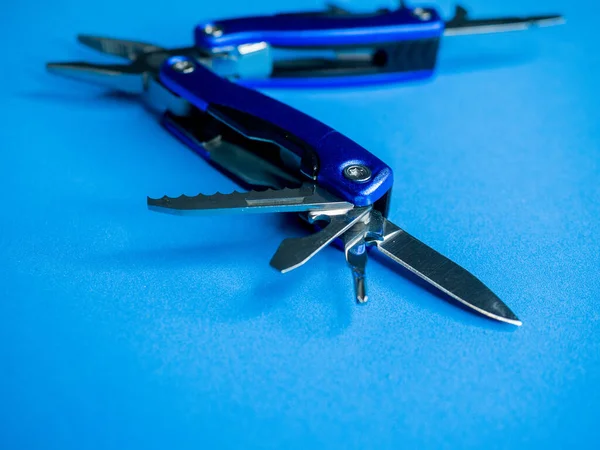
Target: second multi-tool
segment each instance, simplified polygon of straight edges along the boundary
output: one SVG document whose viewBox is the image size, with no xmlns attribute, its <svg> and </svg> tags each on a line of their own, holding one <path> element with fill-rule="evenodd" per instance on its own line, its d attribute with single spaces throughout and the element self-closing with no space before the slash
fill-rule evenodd
<svg viewBox="0 0 600 450">
<path fill-rule="evenodd" d="M 453 17 L 446 22 L 435 8 L 411 7 L 401 0 L 397 9 L 379 9 L 373 12 L 352 12 L 331 4 L 323 11 L 288 13 L 200 22 L 195 29 L 195 47 L 229 64 L 223 73 L 245 85 L 255 87 L 277 87 L 340 86 L 398 82 L 428 78 L 434 75 L 441 39 L 445 36 L 492 33 L 521 30 L 536 26 L 548 26 L 563 23 L 563 16 L 556 14 L 541 15 L 526 17 L 507 17 L 480 19 L 471 19 L 465 7 L 457 6 Z"/>
<path fill-rule="evenodd" d="M 434 75 L 441 40 L 443 36 L 490 33 L 528 29 L 533 26 L 547 26 L 563 23 L 562 15 L 552 14 L 524 17 L 507 17 L 483 19 L 471 19 L 464 7 L 457 6 L 453 18 L 445 22 L 436 8 L 411 8 L 401 1 L 397 10 L 380 9 L 370 13 L 356 13 L 331 5 L 326 10 L 243 17 L 201 22 L 194 29 L 194 46 L 179 51 L 200 61 L 216 73 L 231 80 L 250 87 L 291 87 L 364 85 L 424 79 Z M 132 77 L 136 81 L 142 66 L 133 64 L 126 72 L 120 66 L 72 63 L 69 67 L 82 78 L 84 70 L 89 80 L 106 84 L 110 79 L 124 89 L 126 81 L 116 79 Z M 126 56 L 126 48 L 120 47 L 124 41 L 117 39 L 98 39 L 82 34 L 79 39 L 83 44 L 110 53 Z M 143 44 L 147 50 L 158 47 Z M 63 72 L 70 68 L 63 64 Z"/>
<path fill-rule="evenodd" d="M 145 43 L 85 36 L 79 39 L 93 48 L 130 59 L 130 65 L 101 66 L 82 63 L 56 63 L 47 65 L 51 71 L 88 80 L 93 73 L 93 79 L 121 91 L 139 94 L 148 106 L 160 115 L 163 126 L 214 166 L 230 176 L 250 192 L 147 199 L 148 208 L 156 211 L 182 215 L 225 213 L 297 213 L 317 230 L 306 237 L 284 239 L 271 260 L 271 266 L 281 272 L 287 272 L 301 266 L 325 247 L 334 242 L 342 247 L 353 276 L 355 299 L 362 304 L 367 300 L 365 273 L 368 250 L 373 248 L 457 301 L 490 318 L 516 325 L 522 324 L 515 314 L 488 288 L 476 277 L 397 226 L 388 219 L 393 173 L 390 167 L 358 144 L 314 118 L 259 92 L 228 80 L 213 71 L 214 64 L 193 48 L 169 50 Z"/>
</svg>

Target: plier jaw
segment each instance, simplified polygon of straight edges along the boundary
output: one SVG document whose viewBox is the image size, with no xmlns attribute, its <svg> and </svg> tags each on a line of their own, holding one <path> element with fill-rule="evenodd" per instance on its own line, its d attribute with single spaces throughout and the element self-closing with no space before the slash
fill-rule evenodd
<svg viewBox="0 0 600 450">
<path fill-rule="evenodd" d="M 167 49 L 145 42 L 82 34 L 77 36 L 78 42 L 102 53 L 128 60 L 124 64 L 108 64 L 84 62 L 52 62 L 47 64 L 47 69 L 51 72 L 74 79 L 104 86 L 125 93 L 142 95 L 151 109 L 161 111 L 173 108 L 177 100 L 165 90 L 159 79 L 161 65 L 170 58 L 175 56 L 184 57 L 199 63 L 226 78 L 235 79 L 242 77 L 253 79 L 268 76 L 266 69 L 271 63 L 270 47 L 264 43 L 241 44 L 237 46 L 214 49 L 210 52 L 194 47 Z M 182 110 L 180 104 L 175 110 Z"/>
<path fill-rule="evenodd" d="M 83 62 L 53 62 L 47 64 L 47 69 L 60 75 L 108 87 L 123 92 L 133 94 L 142 94 L 147 90 L 149 79 L 156 76 L 160 65 L 170 54 L 169 50 L 145 42 L 119 39 L 81 34 L 77 36 L 78 42 L 101 53 L 122 58 L 128 61 L 128 63 L 116 64 L 107 64 Z"/>
</svg>

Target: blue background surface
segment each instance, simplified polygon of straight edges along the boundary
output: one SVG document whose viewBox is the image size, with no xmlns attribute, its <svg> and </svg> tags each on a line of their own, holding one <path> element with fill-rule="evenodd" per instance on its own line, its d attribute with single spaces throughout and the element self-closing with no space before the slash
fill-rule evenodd
<svg viewBox="0 0 600 450">
<path fill-rule="evenodd" d="M 376 88 L 269 92 L 273 96 L 319 118 L 374 152 L 396 170 L 392 220 L 475 273 L 515 310 L 525 324 L 519 329 L 494 323 L 445 302 L 374 260 L 369 266 L 370 304 L 360 308 L 352 303 L 350 275 L 340 252 L 330 247 L 300 270 L 281 276 L 267 265 L 281 239 L 302 232 L 282 217 L 269 216 L 184 218 L 148 213 L 145 195 L 230 191 L 235 186 L 167 134 L 137 102 L 107 94 L 105 90 L 46 75 L 43 64 L 49 60 L 105 60 L 75 43 L 76 32 L 144 39 L 169 47 L 190 44 L 194 24 L 201 19 L 321 7 L 318 0 L 147 3 L 111 0 L 88 2 L 62 0 L 53 2 L 3 2 L 0 35 L 3 46 L 0 141 L 1 145 L 0 186 L 4 203 L 0 211 L 0 447 L 7 449 L 196 448 L 450 448 L 566 447 L 597 448 L 600 431 L 600 269 L 599 219 L 600 67 L 597 1 L 468 0 L 476 16 L 563 11 L 570 21 L 565 26 L 505 35 L 448 38 L 444 43 L 439 75 L 434 81 Z M 345 2 L 359 10 L 373 8 L 372 1 Z M 448 17 L 452 4 L 442 0 L 438 4 Z"/>
</svg>

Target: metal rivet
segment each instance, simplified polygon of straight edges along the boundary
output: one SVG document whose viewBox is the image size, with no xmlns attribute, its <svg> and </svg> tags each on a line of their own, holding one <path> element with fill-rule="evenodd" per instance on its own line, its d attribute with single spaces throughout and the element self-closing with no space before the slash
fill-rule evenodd
<svg viewBox="0 0 600 450">
<path fill-rule="evenodd" d="M 363 165 L 350 165 L 345 168 L 343 172 L 344 176 L 348 179 L 352 181 L 359 182 L 364 182 L 368 181 L 371 177 L 371 170 L 367 167 Z"/>
<path fill-rule="evenodd" d="M 422 8 L 416 8 L 412 11 L 413 15 L 420 19 L 422 21 L 426 21 L 430 19 L 432 14 L 428 11 Z"/>
<path fill-rule="evenodd" d="M 204 28 L 204 33 L 207 35 L 215 37 L 219 37 L 223 35 L 223 31 L 222 28 L 212 24 L 207 24 Z"/>
<path fill-rule="evenodd" d="M 182 60 L 180 60 L 172 64 L 172 66 L 171 66 L 175 71 L 187 74 L 193 72 L 195 68 L 193 63 L 190 61 L 186 59 Z"/>
</svg>

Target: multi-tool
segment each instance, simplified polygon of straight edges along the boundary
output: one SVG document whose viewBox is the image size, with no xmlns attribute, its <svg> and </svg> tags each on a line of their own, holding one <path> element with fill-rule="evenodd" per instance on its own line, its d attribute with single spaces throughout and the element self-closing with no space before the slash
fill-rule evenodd
<svg viewBox="0 0 600 450">
<path fill-rule="evenodd" d="M 445 24 L 434 9 L 410 9 L 403 6 L 398 10 L 359 15 L 333 8 L 324 13 L 299 13 L 229 20 L 200 24 L 196 31 L 196 46 L 169 50 L 143 42 L 79 35 L 80 42 L 99 51 L 128 59 L 130 64 L 52 63 L 46 65 L 51 72 L 101 84 L 123 92 L 138 94 L 149 108 L 160 116 L 162 125 L 211 164 L 232 178 L 249 192 L 147 199 L 148 208 L 156 211 L 184 215 L 227 213 L 296 213 L 316 231 L 308 236 L 284 239 L 269 264 L 284 273 L 301 266 L 331 243 L 342 248 L 353 277 L 355 298 L 360 303 L 366 302 L 365 270 L 368 252 L 373 248 L 455 300 L 491 318 L 516 325 L 522 324 L 514 313 L 476 277 L 391 222 L 388 217 L 393 179 L 392 169 L 361 146 L 314 118 L 242 84 L 257 86 L 266 83 L 293 85 L 366 83 L 431 75 L 439 40 L 442 35 L 518 28 L 558 20 L 560 15 L 518 19 L 468 20 L 463 9 L 457 9 L 457 16 Z M 296 59 L 276 54 L 280 51 L 302 50 Z M 312 54 L 325 48 L 332 53 L 322 58 Z"/>
<path fill-rule="evenodd" d="M 520 30 L 532 27 L 558 24 L 564 21 L 561 15 L 553 14 L 524 17 L 508 17 L 484 19 L 471 19 L 465 8 L 457 5 L 453 19 L 445 22 L 435 8 L 410 8 L 402 2 L 396 10 L 380 9 L 371 13 L 354 13 L 333 5 L 322 11 L 288 13 L 201 22 L 195 27 L 195 46 L 178 50 L 199 61 L 219 75 L 251 87 L 276 87 L 343 86 L 396 82 L 428 78 L 434 74 L 441 38 L 450 35 L 476 34 Z M 74 63 L 70 68 L 79 72 L 87 71 L 89 79 L 97 78 L 105 84 L 110 80 L 124 87 L 126 82 L 115 78 L 137 78 L 140 64 L 134 64 L 126 70 L 119 66 Z M 78 36 L 81 43 L 109 53 L 127 56 L 124 52 L 134 43 L 107 39 L 100 40 L 85 36 Z M 143 44 L 147 51 L 157 47 Z M 63 64 L 63 71 L 69 68 Z"/>
<path fill-rule="evenodd" d="M 288 87 L 345 86 L 384 83 L 423 79 L 433 76 L 442 36 L 503 32 L 528 29 L 533 26 L 546 26 L 564 23 L 563 16 L 554 14 L 525 17 L 508 17 L 484 19 L 471 19 L 464 7 L 457 6 L 453 18 L 446 22 L 434 8 L 410 8 L 401 2 L 396 10 L 380 9 L 371 13 L 354 13 L 333 5 L 322 11 L 288 13 L 200 22 L 194 30 L 195 46 L 177 50 L 191 57 L 222 76 L 249 87 Z M 128 82 L 119 78 L 131 78 L 134 92 L 138 87 L 140 64 L 133 64 L 125 70 L 122 66 L 74 63 L 62 66 L 63 73 L 71 68 L 82 78 L 87 71 L 87 78 L 104 84 L 115 82 L 123 90 Z M 159 47 L 143 43 L 79 35 L 79 42 L 107 53 L 125 56 L 136 56 L 140 43 L 147 52 Z"/>
<path fill-rule="evenodd" d="M 368 13 L 354 13 L 331 4 L 323 11 L 287 13 L 265 16 L 246 17 L 202 22 L 195 27 L 195 47 L 213 57 L 223 58 L 213 69 L 247 86 L 264 87 L 341 86 L 407 81 L 431 77 L 434 72 L 442 36 L 491 33 L 529 29 L 533 26 L 548 26 L 562 23 L 565 19 L 558 14 L 523 17 L 507 17 L 471 20 L 465 7 L 457 6 L 452 20 L 444 21 L 436 8 L 410 8 L 402 0 L 396 10 L 381 9 Z"/>
</svg>

